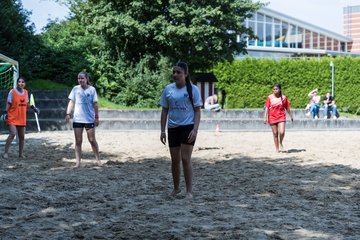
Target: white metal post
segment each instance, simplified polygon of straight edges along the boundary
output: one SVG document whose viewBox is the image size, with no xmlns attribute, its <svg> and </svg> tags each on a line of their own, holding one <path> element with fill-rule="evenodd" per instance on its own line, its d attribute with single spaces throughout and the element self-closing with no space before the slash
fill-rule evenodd
<svg viewBox="0 0 360 240">
<path fill-rule="evenodd" d="M 330 64 L 332 72 L 332 97 L 334 97 L 334 64 L 331 60 Z"/>
</svg>

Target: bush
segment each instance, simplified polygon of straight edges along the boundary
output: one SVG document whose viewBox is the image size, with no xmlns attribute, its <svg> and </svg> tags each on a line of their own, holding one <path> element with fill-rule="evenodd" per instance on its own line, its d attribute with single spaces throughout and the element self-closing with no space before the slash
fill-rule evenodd
<svg viewBox="0 0 360 240">
<path fill-rule="evenodd" d="M 326 58 L 306 59 L 308 58 L 296 59 L 282 59 L 278 60 L 270 59 L 248 58 L 240 60 L 236 60 L 232 63 L 226 62 L 218 64 L 213 70 L 219 82 L 217 87 L 226 92 L 226 108 L 262 108 L 265 102 L 265 98 L 272 92 L 272 87 L 274 83 L 282 83 L 283 94 L 287 96 L 293 108 L 304 108 L 309 101 L 308 94 L 313 88 L 318 88 L 320 96 L 324 96 L 327 91 L 331 92 L 332 84 L 332 76 L 330 64 L 332 60 L 335 66 L 334 85 L 335 98 L 338 108 L 354 113 L 360 106 L 360 97 L 357 91 L 360 89 L 360 58 L 348 57 L 340 57 L 332 58 L 324 57 Z"/>
</svg>

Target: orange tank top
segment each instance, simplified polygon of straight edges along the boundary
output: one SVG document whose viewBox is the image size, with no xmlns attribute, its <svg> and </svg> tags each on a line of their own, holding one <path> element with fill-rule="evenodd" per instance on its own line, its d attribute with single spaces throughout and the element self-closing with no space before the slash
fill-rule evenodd
<svg viewBox="0 0 360 240">
<path fill-rule="evenodd" d="M 12 90 L 12 100 L 9 108 L 7 112 L 7 124 L 9 125 L 22 126 L 26 126 L 26 115 L 28 103 L 28 95 L 27 90 L 23 89 L 23 94 L 19 94 L 15 89 L 12 89 L 9 93 L 9 95 Z"/>
</svg>

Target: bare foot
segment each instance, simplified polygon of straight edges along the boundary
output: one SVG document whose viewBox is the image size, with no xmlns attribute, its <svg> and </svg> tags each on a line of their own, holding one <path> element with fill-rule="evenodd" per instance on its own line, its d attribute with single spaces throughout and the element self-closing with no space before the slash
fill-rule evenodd
<svg viewBox="0 0 360 240">
<path fill-rule="evenodd" d="M 187 192 L 186 195 L 186 197 L 184 198 L 188 199 L 192 199 L 193 197 L 192 193 L 191 192 Z"/>
<path fill-rule="evenodd" d="M 75 168 L 79 168 L 80 166 L 80 162 L 77 162 L 75 166 Z"/>
<path fill-rule="evenodd" d="M 174 197 L 181 192 L 180 188 L 179 190 L 173 190 L 170 195 L 170 196 Z"/>
<path fill-rule="evenodd" d="M 284 148 L 282 144 L 280 144 L 280 148 L 279 151 L 282 152 L 284 151 Z"/>
<path fill-rule="evenodd" d="M 4 153 L 3 156 L 4 159 L 8 159 L 8 153 Z"/>
<path fill-rule="evenodd" d="M 99 167 L 102 166 L 102 162 L 99 160 L 97 160 L 97 164 Z"/>
</svg>

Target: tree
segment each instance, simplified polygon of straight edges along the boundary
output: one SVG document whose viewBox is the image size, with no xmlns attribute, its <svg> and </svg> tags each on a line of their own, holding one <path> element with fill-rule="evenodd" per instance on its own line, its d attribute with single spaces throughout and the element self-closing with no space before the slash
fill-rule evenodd
<svg viewBox="0 0 360 240">
<path fill-rule="evenodd" d="M 199 0 L 191 1 L 169 0 L 88 0 L 68 0 L 71 9 L 88 32 L 101 36 L 109 53 L 115 60 L 122 56 L 128 61 L 137 63 L 146 55 L 167 57 L 173 62 L 180 60 L 187 61 L 194 70 L 201 70 L 208 69 L 217 63 L 226 60 L 233 60 L 234 54 L 246 52 L 246 44 L 243 38 L 237 41 L 237 36 L 253 36 L 252 31 L 243 25 L 244 20 L 263 5 L 259 2 L 254 3 L 250 0 Z"/>
<path fill-rule="evenodd" d="M 1 25 L 0 32 L 0 51 L 4 54 L 14 58 L 18 58 L 20 53 L 26 48 L 26 42 L 33 34 L 33 25 L 30 25 L 29 22 L 28 17 L 30 13 L 22 8 L 21 2 L 13 0 L 2 0 L 0 10 L 0 21 Z"/>
<path fill-rule="evenodd" d="M 191 72 L 209 69 L 217 63 L 225 60 L 232 61 L 235 54 L 246 51 L 243 37 L 238 41 L 238 36 L 253 36 L 252 31 L 243 25 L 244 20 L 261 7 L 262 3 L 254 3 L 250 0 L 202 0 L 190 1 L 168 0 L 57 0 L 59 2 L 67 4 L 72 13 L 72 20 L 76 20 L 76 28 L 71 29 L 68 24 L 60 31 L 51 31 L 50 37 L 44 37 L 51 47 L 57 49 L 67 49 L 67 46 L 84 46 L 80 49 L 87 49 L 86 59 L 90 62 L 90 70 L 96 77 L 96 86 L 101 95 L 114 102 L 129 106 L 156 107 L 162 89 L 170 80 L 169 75 L 172 64 L 179 60 L 189 62 Z M 95 48 L 81 44 L 81 38 L 92 38 L 96 40 Z M 80 37 L 75 37 L 79 31 L 81 32 Z M 69 39 L 74 41 L 68 43 Z"/>
<path fill-rule="evenodd" d="M 29 72 L 31 72 L 31 68 L 29 64 L 33 54 L 32 50 L 37 46 L 37 40 L 34 36 L 34 28 L 33 24 L 30 24 L 29 17 L 31 13 L 23 9 L 21 1 L 13 0 L 2 0 L 0 10 L 0 53 L 19 61 L 20 67 L 22 74 L 30 75 Z"/>
<path fill-rule="evenodd" d="M 43 45 L 43 50 L 41 56 L 41 64 L 40 68 L 37 68 L 39 78 L 50 79 L 60 83 L 64 83 L 70 86 L 74 84 L 77 75 L 80 71 L 85 70 L 90 71 L 91 64 L 90 59 L 93 54 L 92 52 L 96 53 L 101 43 L 96 36 L 86 33 L 79 23 L 76 18 L 72 18 L 65 21 L 50 21 L 45 28 L 43 33 L 41 35 L 41 41 Z"/>
</svg>

